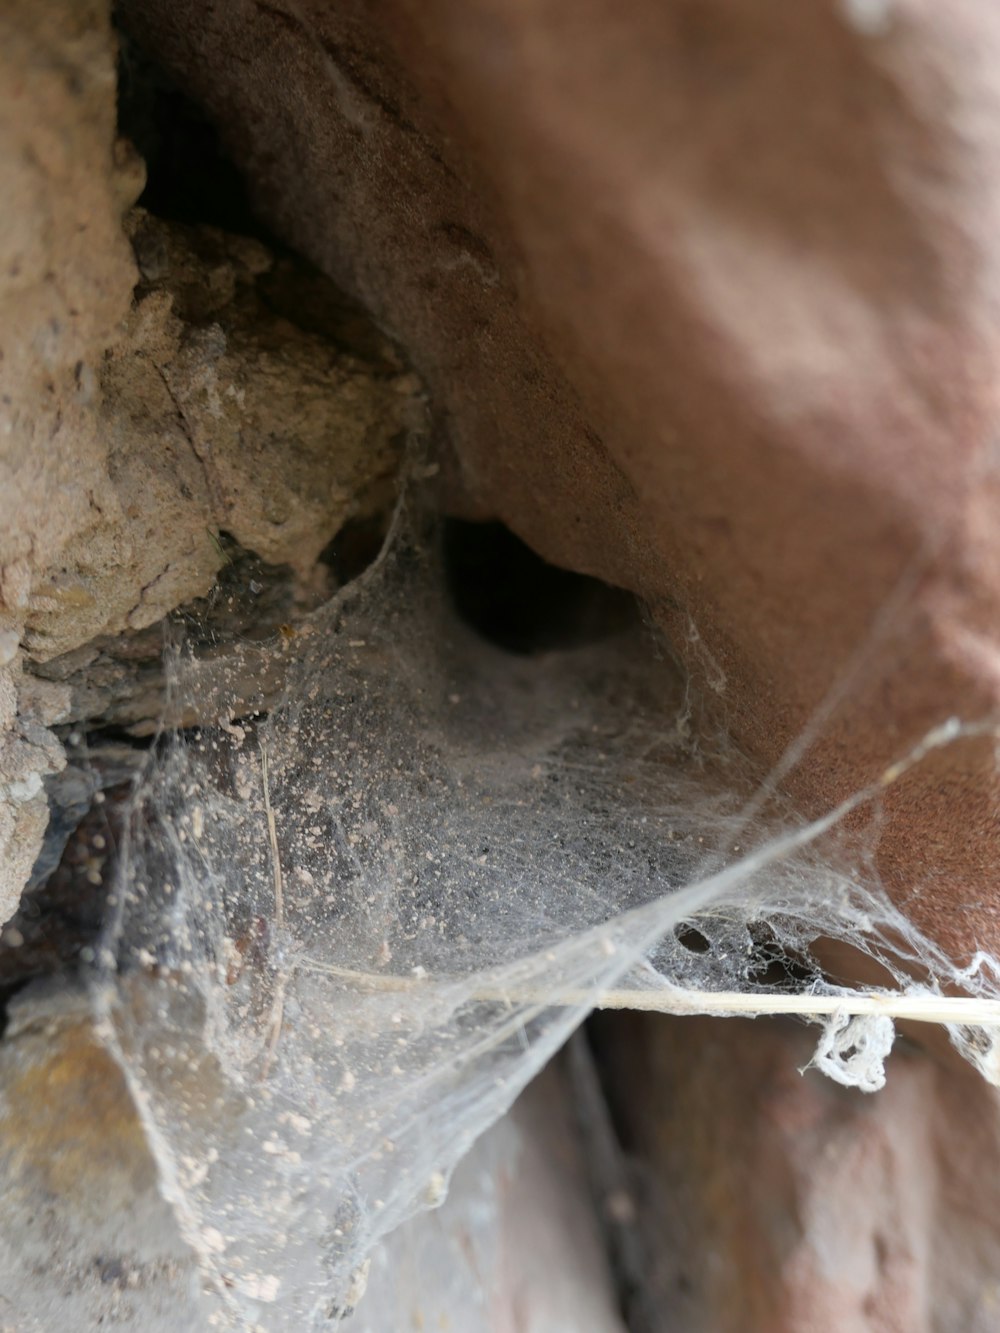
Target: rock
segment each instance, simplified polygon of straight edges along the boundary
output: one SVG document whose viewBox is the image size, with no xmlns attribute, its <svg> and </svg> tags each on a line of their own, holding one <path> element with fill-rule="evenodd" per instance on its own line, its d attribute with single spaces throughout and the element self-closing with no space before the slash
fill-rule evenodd
<svg viewBox="0 0 1000 1333">
<path fill-rule="evenodd" d="M 1000 16 L 983 0 L 953 6 L 730 0 L 552 3 L 287 0 L 121 0 L 123 22 L 213 114 L 275 231 L 368 305 L 430 386 L 442 459 L 441 500 L 456 515 L 500 518 L 551 560 L 634 590 L 648 603 L 707 702 L 764 770 L 801 745 L 787 781 L 812 813 L 873 781 L 943 720 L 994 718 L 999 700 L 1000 549 L 995 428 Z M 114 53 L 106 3 L 17 3 L 0 18 L 0 160 L 8 193 L 0 235 L 0 916 L 9 914 L 42 844 L 48 783 L 65 761 L 51 728 L 95 718 L 139 731 L 163 711 L 163 680 L 147 637 L 167 614 L 212 590 L 233 548 L 268 565 L 274 597 L 257 630 L 283 631 L 277 607 L 302 605 L 318 553 L 344 521 L 382 508 L 403 433 L 419 419 L 420 386 L 381 337 L 345 352 L 334 318 L 304 301 L 302 272 L 256 240 L 156 220 L 135 208 L 143 170 L 115 129 Z M 990 1329 L 997 1321 L 996 1172 L 997 1096 L 935 1050 L 897 1049 L 886 1091 L 870 1101 L 793 1072 L 810 1050 L 797 1028 L 639 1021 L 608 1059 L 622 1132 L 648 1172 L 640 1207 L 655 1287 L 648 1314 L 654 1329 Z M 124 1087 L 77 997 L 26 991 L 0 1049 L 0 1159 L 11 1218 L 0 1256 L 14 1327 L 199 1327 L 202 1306 Z M 431 1265 L 455 1279 L 448 1313 L 471 1311 L 478 1295 L 464 1237 L 497 1297 L 496 1318 L 528 1317 L 501 1275 L 516 1259 L 538 1328 L 618 1325 L 575 1162 L 558 1106 L 532 1146 L 483 1149 L 472 1185 L 456 1181 L 454 1211 L 388 1245 L 372 1272 L 415 1271 L 378 1309 L 397 1324 Z M 994 894 L 998 785 L 992 736 L 946 747 L 878 794 L 877 872 L 960 962 L 977 948 L 1000 949 Z M 200 660 L 206 717 L 223 686 L 251 710 L 270 697 L 252 646 L 237 658 Z M 13 927 L 12 949 L 54 947 Z M 68 773 L 60 813 L 85 803 Z"/>
<path fill-rule="evenodd" d="M 6 7 L 0 19 L 0 170 L 6 195 L 0 234 L 0 767 L 0 922 L 10 916 L 30 871 L 48 816 L 41 778 L 62 766 L 62 748 L 17 702 L 22 675 L 19 652 L 40 566 L 56 568 L 71 535 L 90 526 L 107 491 L 106 451 L 98 429 L 94 385 L 103 350 L 117 337 L 136 275 L 119 217 L 141 185 L 131 164 L 115 156 L 115 70 L 107 5 L 55 1 L 42 7 L 23 2 Z"/>
<path fill-rule="evenodd" d="M 372 1259 L 367 1292 L 353 1316 L 343 1323 L 344 1333 L 389 1333 L 396 1330 L 453 1328 L 464 1333 L 501 1333 L 514 1328 L 530 1333 L 624 1333 L 596 1223 L 566 1084 L 559 1066 L 551 1066 L 529 1086 L 508 1114 L 477 1142 L 456 1171 L 444 1205 L 403 1225 L 379 1247 Z"/>
<path fill-rule="evenodd" d="M 48 803 L 43 784 L 45 776 L 60 772 L 65 762 L 64 750 L 37 714 L 18 707 L 18 686 L 23 677 L 20 661 L 0 670 L 0 924 L 7 920 L 16 908 L 21 891 L 28 879 L 48 821 Z M 54 719 L 41 705 L 40 712 L 49 722 Z"/>
<path fill-rule="evenodd" d="M 800 1074 L 812 1055 L 815 1039 L 805 1028 L 778 1020 L 667 1019 L 633 1015 L 597 1019 L 597 1040 L 616 1124 L 632 1160 L 647 1279 L 642 1328 L 650 1333 L 882 1333 L 986 1333 L 996 1327 L 1000 1293 L 1000 1238 L 993 1223 L 1000 1201 L 995 1165 L 1000 1158 L 1000 1095 L 969 1068 L 901 1039 L 889 1060 L 887 1087 L 874 1096 L 840 1087 L 813 1071 Z"/>
<path fill-rule="evenodd" d="M 55 723 L 98 718 L 123 694 L 115 720 L 154 730 L 163 702 L 162 673 L 139 684 L 112 643 L 120 635 L 142 630 L 213 587 L 233 542 L 271 564 L 288 564 L 301 585 L 308 585 L 319 554 L 344 524 L 388 508 L 404 439 L 421 421 L 420 387 L 383 336 L 357 337 L 358 316 L 300 263 L 276 258 L 257 241 L 158 221 L 131 207 L 144 182 L 142 165 L 127 142 L 115 139 L 115 50 L 106 3 L 16 5 L 0 18 L 0 149 L 7 199 L 0 236 L 0 922 L 10 917 L 37 853 L 48 814 L 42 781 L 63 765 L 63 749 L 47 729 Z M 80 684 L 68 659 L 82 650 L 90 667 L 107 650 L 113 662 Z M 365 346 L 362 353 L 345 350 L 345 332 Z M 38 679 L 38 666 L 56 659 L 48 681 Z M 234 668 L 215 662 L 216 672 L 232 679 Z M 93 708 L 81 710 L 80 690 Z"/>
<path fill-rule="evenodd" d="M 0 1327 L 24 1333 L 51 1333 L 52 1329 L 109 1326 L 160 1333 L 207 1329 L 206 1313 L 199 1300 L 200 1281 L 190 1253 L 180 1240 L 171 1210 L 159 1195 L 156 1169 L 120 1070 L 95 1035 L 88 1004 L 81 994 L 41 987 L 15 1001 L 0 1052 L 0 1175 L 5 1203 L 5 1224 L 0 1240 L 0 1261 L 4 1275 Z"/>
<path fill-rule="evenodd" d="M 420 420 L 413 394 L 388 343 L 377 365 L 346 354 L 332 341 L 298 328 L 280 309 L 283 270 L 261 244 L 248 239 L 160 222 L 136 209 L 125 219 L 140 269 L 135 305 L 99 373 L 101 435 L 107 447 L 106 506 L 102 515 L 73 535 L 59 553 L 59 571 L 36 558 L 26 621 L 25 647 L 34 661 L 45 661 L 105 635 L 152 625 L 180 604 L 208 593 L 227 557 L 218 533 L 222 532 L 269 563 L 290 563 L 303 578 L 344 522 L 388 507 L 403 438 Z"/>
<path fill-rule="evenodd" d="M 993 71 L 1000 52 L 1000 17 L 986 0 L 942 8 L 905 0 L 872 9 L 830 0 L 789 11 L 776 0 L 577 5 L 397 0 L 387 5 L 226 1 L 207 14 L 190 0 L 124 0 L 124 22 L 213 115 L 271 225 L 364 300 L 413 353 L 453 449 L 451 505 L 468 513 L 500 516 L 548 558 L 634 589 L 650 603 L 678 653 L 742 744 L 769 767 L 798 739 L 806 747 L 789 783 L 813 814 L 874 780 L 928 731 L 953 715 L 978 722 L 1000 703 L 1000 551 L 995 433 L 999 103 Z M 950 745 L 880 796 L 878 868 L 892 889 L 959 959 L 1000 942 L 988 884 L 996 867 L 998 786 L 991 740 Z"/>
<path fill-rule="evenodd" d="M 198 1273 L 171 1211 L 159 1194 L 155 1164 L 121 1072 L 97 1037 L 85 995 L 38 983 L 15 1000 L 0 1054 L 0 1181 L 6 1208 L 0 1251 L 4 1282 L 0 1327 L 33 1333 L 108 1325 L 138 1333 L 202 1333 L 212 1327 L 213 1300 L 201 1293 Z M 555 1068 L 546 1071 L 458 1168 L 442 1207 L 417 1216 L 386 1241 L 373 1258 L 365 1291 L 359 1280 L 357 1312 L 343 1325 L 353 1333 L 394 1333 L 397 1329 L 452 1327 L 467 1333 L 500 1333 L 516 1324 L 527 1333 L 623 1333 L 594 1218 L 565 1083 Z"/>
<path fill-rule="evenodd" d="M 115 65 L 108 6 L 98 0 L 54 0 L 48 4 L 16 3 L 5 8 L 0 24 L 0 148 L 5 194 L 0 251 L 0 628 L 7 634 L 23 625 L 38 597 L 71 610 L 90 595 L 75 582 L 57 588 L 38 575 L 56 571 L 68 540 L 95 525 L 115 500 L 108 476 L 107 447 L 99 425 L 98 377 L 104 353 L 119 337 L 138 273 L 120 219 L 142 186 L 131 158 L 115 154 Z"/>
</svg>

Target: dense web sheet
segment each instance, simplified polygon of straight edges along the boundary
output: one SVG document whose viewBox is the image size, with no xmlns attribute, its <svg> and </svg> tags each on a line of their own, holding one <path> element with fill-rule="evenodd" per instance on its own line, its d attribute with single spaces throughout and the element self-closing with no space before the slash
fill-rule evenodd
<svg viewBox="0 0 1000 1333">
<path fill-rule="evenodd" d="M 575 650 L 518 658 L 487 644 L 456 619 L 444 594 L 433 528 L 402 512 L 382 558 L 273 651 L 288 667 L 282 703 L 265 718 L 165 739 L 138 788 L 96 991 L 106 1033 L 143 1114 L 168 1197 L 213 1286 L 218 1326 L 300 1330 L 339 1317 L 363 1290 L 366 1255 L 380 1236 L 418 1208 L 441 1200 L 451 1169 L 478 1134 L 496 1120 L 596 1002 L 692 1012 L 802 1011 L 823 1023 L 815 1063 L 842 1083 L 880 1087 L 897 1011 L 949 1021 L 953 1039 L 990 1078 L 996 1076 L 990 1020 L 997 979 L 992 960 L 948 960 L 888 903 L 865 857 L 841 835 L 843 809 L 808 827 L 768 799 L 746 817 L 758 780 L 726 738 L 693 734 L 683 684 L 646 634 L 630 631 Z M 845 941 L 882 965 L 885 990 L 861 992 L 828 979 L 819 941 Z M 944 991 L 980 1002 L 970 1020 L 941 1004 Z M 958 728 L 949 723 L 924 746 L 947 744 Z M 178 657 L 176 689 L 185 689 L 184 654 Z M 878 787 L 847 804 L 877 801 Z"/>
</svg>

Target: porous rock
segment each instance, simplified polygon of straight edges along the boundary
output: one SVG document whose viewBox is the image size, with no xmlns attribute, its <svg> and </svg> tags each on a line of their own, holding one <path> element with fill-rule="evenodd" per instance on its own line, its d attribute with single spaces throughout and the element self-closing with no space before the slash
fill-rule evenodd
<svg viewBox="0 0 1000 1333">
<path fill-rule="evenodd" d="M 160 222 L 131 207 L 143 183 L 143 166 L 127 143 L 115 138 L 115 48 L 106 5 L 54 3 L 8 7 L 0 22 L 0 155 L 7 198 L 0 238 L 0 920 L 8 918 L 31 868 L 48 815 L 42 779 L 62 766 L 62 750 L 47 728 L 78 715 L 62 670 L 43 680 L 24 671 L 111 637 L 152 625 L 179 605 L 209 592 L 228 557 L 219 534 L 306 579 L 318 555 L 345 521 L 387 506 L 406 433 L 420 418 L 418 387 L 384 337 L 362 357 L 343 349 L 320 276 L 309 282 L 309 302 L 299 298 L 303 266 L 277 259 L 256 241 Z"/>
<path fill-rule="evenodd" d="M 119 218 L 140 189 L 142 177 L 128 153 L 115 153 L 115 69 L 107 6 L 101 3 L 53 3 L 39 6 L 26 2 L 6 6 L 0 18 L 0 168 L 5 194 L 0 231 L 0 921 L 10 916 L 31 867 L 48 816 L 41 776 L 61 766 L 61 749 L 44 729 L 59 711 L 58 689 L 43 709 L 24 716 L 17 703 L 23 660 L 19 649 L 34 597 L 62 596 L 71 607 L 80 593 L 50 588 L 47 577 L 74 533 L 92 528 L 108 498 L 106 450 L 97 425 L 96 382 L 102 352 L 116 337 L 129 305 L 135 270 Z"/>
</svg>

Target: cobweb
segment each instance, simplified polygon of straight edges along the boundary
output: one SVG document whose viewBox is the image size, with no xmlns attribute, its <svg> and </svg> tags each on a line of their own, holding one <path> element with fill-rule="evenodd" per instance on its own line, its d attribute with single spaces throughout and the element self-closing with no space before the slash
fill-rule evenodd
<svg viewBox="0 0 1000 1333">
<path fill-rule="evenodd" d="M 727 739 L 692 727 L 683 684 L 644 630 L 578 648 L 519 658 L 488 644 L 457 619 L 445 594 L 435 527 L 412 499 L 403 506 L 379 561 L 272 649 L 288 672 L 282 700 L 267 716 L 162 738 L 138 787 L 95 989 L 104 1031 L 140 1108 L 168 1199 L 214 1290 L 217 1327 L 301 1330 L 337 1320 L 363 1292 L 366 1257 L 379 1238 L 419 1208 L 442 1201 L 451 1169 L 597 1003 L 705 1013 L 799 1012 L 822 1024 L 815 1064 L 844 1084 L 880 1087 L 897 1014 L 944 1020 L 960 1049 L 993 1078 L 996 974 L 992 959 L 949 960 L 889 903 L 867 859 L 842 832 L 843 815 L 878 798 L 880 784 L 810 826 L 759 793 L 759 776 Z M 876 964 L 884 986 L 862 990 L 832 981 L 823 961 L 829 940 L 848 945 Z M 949 723 L 881 779 L 883 784 L 962 729 Z M 185 657 L 179 654 L 175 689 L 185 690 Z"/>
</svg>

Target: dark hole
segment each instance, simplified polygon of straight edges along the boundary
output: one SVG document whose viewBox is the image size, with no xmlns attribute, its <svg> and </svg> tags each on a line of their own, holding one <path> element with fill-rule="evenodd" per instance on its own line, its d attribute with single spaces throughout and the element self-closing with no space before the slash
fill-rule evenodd
<svg viewBox="0 0 1000 1333">
<path fill-rule="evenodd" d="M 746 970 L 747 980 L 765 989 L 787 989 L 810 980 L 815 974 L 815 968 L 810 968 L 805 959 L 795 954 L 779 941 L 771 927 L 765 921 L 749 923 L 748 932 L 753 946 Z"/>
<path fill-rule="evenodd" d="M 577 647 L 625 629 L 636 620 L 635 598 L 598 580 L 549 564 L 500 522 L 476 523 L 450 518 L 444 523 L 442 540 L 446 579 L 453 603 L 460 617 L 485 639 L 513 653 L 526 654 Z"/>
<path fill-rule="evenodd" d="M 684 923 L 675 928 L 675 935 L 678 941 L 684 948 L 693 953 L 700 954 L 708 953 L 711 948 L 711 943 L 703 933 L 691 925 Z"/>
<path fill-rule="evenodd" d="M 118 125 L 120 133 L 132 141 L 147 164 L 147 184 L 138 203 L 157 216 L 188 224 L 203 223 L 269 241 L 267 230 L 254 213 L 244 181 L 222 145 L 213 125 L 198 105 L 185 95 L 131 32 L 123 6 L 116 6 L 115 17 L 119 40 L 118 99 Z"/>
<path fill-rule="evenodd" d="M 389 515 L 381 513 L 371 517 L 348 520 L 320 555 L 318 559 L 332 571 L 337 584 L 341 586 L 358 577 L 377 557 L 385 540 Z"/>
</svg>

